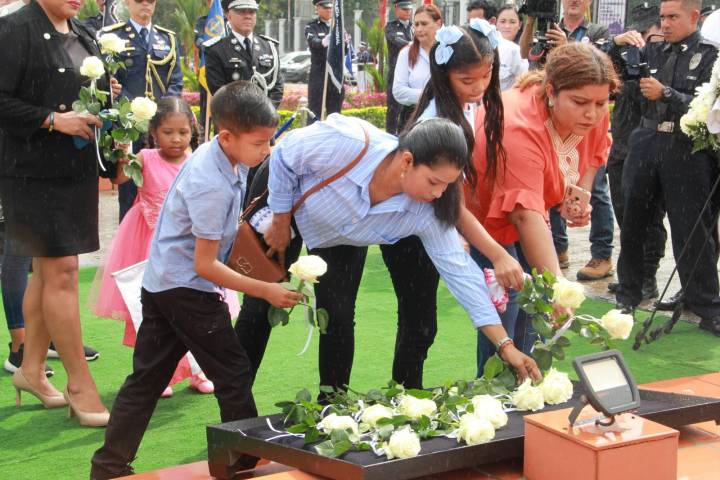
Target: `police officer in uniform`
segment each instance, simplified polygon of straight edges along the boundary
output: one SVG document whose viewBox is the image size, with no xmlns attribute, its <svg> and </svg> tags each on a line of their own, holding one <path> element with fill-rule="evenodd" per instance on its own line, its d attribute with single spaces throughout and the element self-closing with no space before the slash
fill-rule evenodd
<svg viewBox="0 0 720 480">
<path fill-rule="evenodd" d="M 613 209 L 618 225 L 622 228 L 623 211 L 622 190 L 622 173 L 628 149 L 628 140 L 631 133 L 640 123 L 642 95 L 638 93 L 639 81 L 645 67 L 641 65 L 638 48 L 634 46 L 624 46 L 620 53 L 625 63 L 616 69 L 621 73 L 623 83 L 616 95 L 611 124 L 612 145 L 607 163 L 607 171 Z M 645 276 L 642 289 L 643 300 L 658 297 L 656 275 L 660 261 L 664 255 L 667 234 L 663 222 L 665 214 L 664 206 L 658 202 L 647 232 L 645 247 Z M 645 3 L 634 8 L 632 12 L 633 23 L 627 30 L 637 30 L 646 42 L 659 41 L 663 39 L 660 28 L 659 7 Z M 616 293 L 620 283 L 608 283 L 608 290 Z"/>
<path fill-rule="evenodd" d="M 325 82 L 326 63 L 330 31 L 333 4 L 331 0 L 313 0 L 318 17 L 310 22 L 305 28 L 305 35 L 311 55 L 311 64 L 308 85 L 308 107 L 315 114 L 316 118 L 320 119 L 322 112 L 323 90 Z M 326 102 L 326 115 L 341 111 L 344 98 L 344 90 L 339 93 L 329 80 L 328 83 Z"/>
<path fill-rule="evenodd" d="M 411 42 L 413 37 L 412 24 L 411 20 L 413 5 L 413 1 L 403 0 L 395 0 L 395 15 L 396 19 L 386 24 L 385 29 L 385 37 L 387 42 L 388 52 L 388 69 L 386 87 L 387 108 L 386 115 L 386 132 L 396 135 L 397 132 L 399 117 L 402 107 L 395 99 L 392 93 L 393 78 L 399 51 Z"/>
<path fill-rule="evenodd" d="M 664 203 L 670 223 L 672 241 L 684 297 L 684 304 L 701 318 L 700 328 L 720 336 L 720 302 L 716 256 L 717 240 L 713 232 L 717 227 L 718 204 L 715 200 L 702 216 L 700 226 L 691 237 L 691 232 L 711 191 L 712 185 L 719 174 L 718 159 L 708 149 L 692 153 L 692 140 L 680 130 L 680 118 L 685 114 L 698 86 L 708 81 L 718 54 L 716 48 L 702 39 L 697 29 L 701 0 L 665 0 L 660 3 L 661 26 L 665 42 L 645 44 L 639 32 L 630 31 L 613 38 L 614 46 L 610 51 L 616 63 L 621 63 L 620 47 L 631 44 L 641 48 L 641 57 L 648 65 L 651 76 L 640 79 L 638 94 L 642 94 L 640 126 L 631 133 L 622 182 L 624 209 L 618 270 L 620 285 L 617 295 L 618 306 L 628 311 L 640 303 L 644 268 L 644 241 L 656 202 Z M 677 257 L 687 244 L 687 253 L 682 259 Z M 696 268 L 690 282 L 690 271 Z"/>
<path fill-rule="evenodd" d="M 212 95 L 221 87 L 236 80 L 245 80 L 256 84 L 264 90 L 277 109 L 283 97 L 283 80 L 280 74 L 276 40 L 266 36 L 252 34 L 256 24 L 258 5 L 255 0 L 226 0 L 223 4 L 231 30 L 230 34 L 223 38 L 217 37 L 204 42 L 206 63 L 206 78 Z"/>
<path fill-rule="evenodd" d="M 115 76 L 122 85 L 121 95 L 131 99 L 145 95 L 156 100 L 168 95 L 181 96 L 183 84 L 183 75 L 181 69 L 181 48 L 174 32 L 152 24 L 152 17 L 156 5 L 155 0 L 125 0 L 131 17 L 127 22 L 121 22 L 102 29 L 102 32 L 112 32 L 127 41 L 128 49 L 119 56 L 125 67 L 118 70 Z M 120 221 L 133 204 L 136 194 L 134 182 L 124 182 L 119 188 Z M 133 146 L 133 150 L 137 151 L 144 146 L 144 141 L 137 141 Z"/>
</svg>

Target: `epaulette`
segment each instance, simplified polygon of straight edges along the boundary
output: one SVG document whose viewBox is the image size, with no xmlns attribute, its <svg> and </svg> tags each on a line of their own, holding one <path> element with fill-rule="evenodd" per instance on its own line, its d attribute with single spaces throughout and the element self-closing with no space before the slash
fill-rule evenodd
<svg viewBox="0 0 720 480">
<path fill-rule="evenodd" d="M 107 32 L 112 31 L 118 29 L 122 27 L 127 23 L 125 22 L 119 22 L 112 25 L 106 26 L 101 29 L 101 31 Z"/>
<path fill-rule="evenodd" d="M 217 36 L 207 40 L 202 43 L 203 47 L 209 47 L 217 43 L 225 37 Z"/>
<path fill-rule="evenodd" d="M 166 28 L 154 25 L 152 27 L 159 31 L 172 35 L 176 35 L 177 34 L 173 31 Z"/>
<path fill-rule="evenodd" d="M 279 41 L 278 40 L 268 36 L 261 34 L 258 36 L 266 40 L 274 43 L 279 45 Z"/>
</svg>

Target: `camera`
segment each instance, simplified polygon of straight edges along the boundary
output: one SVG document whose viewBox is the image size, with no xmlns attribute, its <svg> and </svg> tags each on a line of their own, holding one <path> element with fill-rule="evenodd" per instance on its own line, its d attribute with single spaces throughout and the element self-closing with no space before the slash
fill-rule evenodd
<svg viewBox="0 0 720 480">
<path fill-rule="evenodd" d="M 635 45 L 628 45 L 623 55 L 625 62 L 624 80 L 637 80 L 641 78 L 645 78 L 650 77 L 650 70 L 648 64 L 641 59 L 640 51 Z"/>
<path fill-rule="evenodd" d="M 551 27 L 558 22 L 557 11 L 558 9 L 557 0 L 525 0 L 519 11 L 522 14 L 536 18 L 537 36 L 537 41 L 533 46 L 529 54 L 529 59 L 536 62 L 542 62 L 546 53 L 553 47 L 548 42 L 546 34 Z"/>
</svg>

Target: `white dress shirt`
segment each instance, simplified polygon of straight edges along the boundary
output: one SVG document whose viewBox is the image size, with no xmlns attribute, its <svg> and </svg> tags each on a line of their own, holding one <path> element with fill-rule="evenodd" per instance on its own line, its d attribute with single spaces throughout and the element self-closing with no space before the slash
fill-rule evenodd
<svg viewBox="0 0 720 480">
<path fill-rule="evenodd" d="M 500 85 L 502 91 L 509 89 L 514 85 L 516 79 L 528 70 L 529 63 L 527 59 L 523 59 L 520 54 L 520 46 L 499 36 L 498 51 L 500 62 Z"/>
<path fill-rule="evenodd" d="M 482 271 L 463 248 L 457 229 L 440 223 L 431 204 L 417 201 L 402 193 L 374 205 L 370 202 L 369 185 L 375 171 L 386 156 L 397 149 L 398 139 L 362 120 L 331 113 L 325 122 L 317 122 L 308 127 L 290 132 L 273 150 L 270 159 L 270 169 L 268 205 L 274 213 L 288 213 L 303 193 L 349 164 L 362 149 L 364 144 L 363 126 L 367 131 L 370 139 L 369 148 L 361 160 L 347 174 L 311 195 L 293 216 L 307 248 L 323 248 L 341 245 L 364 246 L 375 244 L 392 244 L 405 237 L 417 235 L 448 288 L 466 310 L 476 328 L 501 324 L 497 312 L 491 301 Z"/>
<path fill-rule="evenodd" d="M 394 81 L 392 87 L 392 92 L 395 99 L 399 104 L 407 106 L 416 106 L 425 87 L 430 78 L 430 63 L 428 53 L 422 48 L 419 49 L 419 54 L 415 66 L 410 67 L 408 55 L 411 44 L 401 50 L 398 56 L 394 74 Z"/>
</svg>

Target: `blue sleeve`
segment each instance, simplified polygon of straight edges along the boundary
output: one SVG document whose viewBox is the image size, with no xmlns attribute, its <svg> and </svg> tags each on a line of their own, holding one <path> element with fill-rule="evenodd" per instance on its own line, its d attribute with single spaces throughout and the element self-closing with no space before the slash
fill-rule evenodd
<svg viewBox="0 0 720 480">
<path fill-rule="evenodd" d="M 432 216 L 424 230 L 418 234 L 428 254 L 451 293 L 464 308 L 467 312 L 475 328 L 479 328 L 490 325 L 500 325 L 501 321 L 493 304 L 481 269 L 464 249 L 460 241 L 459 234 L 455 228 L 448 228 L 440 224 L 431 209 L 427 209 L 428 214 Z"/>
<path fill-rule="evenodd" d="M 223 235 L 228 213 L 232 211 L 232 204 L 233 198 L 227 192 L 217 188 L 197 178 L 193 179 L 188 176 L 187 181 L 178 185 L 178 190 L 184 201 L 190 218 L 192 234 L 196 237 L 208 240 L 220 240 Z"/>
</svg>

